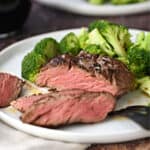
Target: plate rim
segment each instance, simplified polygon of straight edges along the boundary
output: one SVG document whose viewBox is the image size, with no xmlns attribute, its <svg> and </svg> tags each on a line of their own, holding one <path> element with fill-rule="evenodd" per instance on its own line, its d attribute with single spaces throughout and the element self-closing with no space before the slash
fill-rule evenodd
<svg viewBox="0 0 150 150">
<path fill-rule="evenodd" d="M 150 137 L 150 132 L 147 131 L 141 128 L 135 131 L 135 130 L 131 132 L 132 131 L 128 132 L 116 134 L 114 133 L 110 135 L 111 134 L 106 134 L 102 136 L 99 134 L 92 135 L 86 134 L 84 133 L 83 135 L 79 133 L 73 133 L 69 131 L 66 132 L 66 131 L 51 129 L 43 128 L 45 127 L 40 127 L 24 123 L 8 115 L 1 111 L 0 112 L 0 119 L 7 124 L 16 129 L 25 133 L 27 133 L 34 136 L 50 140 L 55 140 L 67 142 L 78 143 L 86 144 L 103 143 L 107 144 L 108 143 L 125 142 L 142 138 Z M 39 130 L 38 131 L 38 132 L 35 131 Z"/>
</svg>

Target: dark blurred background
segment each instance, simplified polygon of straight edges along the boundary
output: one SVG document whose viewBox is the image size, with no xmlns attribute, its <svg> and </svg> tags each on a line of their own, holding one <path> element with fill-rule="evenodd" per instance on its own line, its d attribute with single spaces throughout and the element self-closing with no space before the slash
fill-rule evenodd
<svg viewBox="0 0 150 150">
<path fill-rule="evenodd" d="M 32 8 L 31 13 L 25 25 L 24 30 L 24 34 L 28 33 L 30 34 L 34 34 L 41 33 L 49 31 L 65 29 L 70 28 L 74 28 L 83 26 L 87 26 L 91 21 L 98 19 L 107 19 L 114 22 L 118 23 L 123 24 L 131 28 L 137 28 L 146 30 L 150 30 L 150 13 L 145 13 L 133 15 L 124 16 L 106 17 L 95 16 L 95 17 L 84 16 L 70 13 L 71 12 L 66 12 L 56 9 L 49 7 L 44 6 L 34 2 Z M 31 31 L 30 29 L 32 28 L 33 30 Z"/>
</svg>

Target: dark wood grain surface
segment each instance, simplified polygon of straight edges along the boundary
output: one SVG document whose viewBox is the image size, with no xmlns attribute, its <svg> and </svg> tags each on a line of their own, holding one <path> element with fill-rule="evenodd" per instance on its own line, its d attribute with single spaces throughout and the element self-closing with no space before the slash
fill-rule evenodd
<svg viewBox="0 0 150 150">
<path fill-rule="evenodd" d="M 84 26 L 86 26 L 92 21 L 98 19 L 106 19 L 116 23 L 123 24 L 131 28 L 135 28 L 139 29 L 148 30 L 150 31 L 150 13 L 144 13 L 135 15 L 125 16 L 105 17 L 101 17 L 97 16 L 95 17 L 91 17 L 79 15 L 77 15 L 70 13 L 58 10 L 57 9 L 44 6 L 37 4 L 39 3 L 33 2 L 32 9 L 27 21 L 26 22 L 23 28 L 17 35 L 10 37 L 6 39 L 0 40 L 0 50 L 1 50 L 7 46 L 19 40 L 35 35 L 42 33 L 71 28 L 76 28 Z M 103 145 L 101 144 L 93 145 L 87 149 L 90 150 L 150 150 L 150 139 L 141 139 L 143 140 L 138 140 L 136 141 L 117 144 L 107 144 Z"/>
</svg>

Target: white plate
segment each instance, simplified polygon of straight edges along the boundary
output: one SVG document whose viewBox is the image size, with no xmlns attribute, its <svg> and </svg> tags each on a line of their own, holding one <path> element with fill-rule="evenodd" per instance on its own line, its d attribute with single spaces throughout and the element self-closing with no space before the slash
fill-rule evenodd
<svg viewBox="0 0 150 150">
<path fill-rule="evenodd" d="M 27 124 L 22 123 L 19 118 L 20 113 L 14 109 L 10 107 L 4 109 L 0 109 L 0 119 L 15 128 L 33 135 L 49 139 L 66 141 L 70 142 L 87 143 L 109 143 L 127 141 L 150 136 L 150 132 L 143 129 L 137 124 L 130 120 L 126 118 L 110 118 L 101 123 L 84 125 L 74 125 L 61 128 L 57 129 L 51 129 L 39 127 Z M 66 34 L 71 31 L 77 33 L 79 32 L 79 29 L 74 29 L 70 30 L 67 30 L 50 33 L 41 35 L 31 38 L 22 41 L 12 45 L 7 48 L 0 53 L 0 72 L 8 72 L 16 75 L 20 77 L 21 69 L 21 62 L 23 58 L 34 46 L 40 39 L 47 37 L 53 37 L 59 40 Z M 136 92 L 126 95 L 119 100 L 117 104 L 117 108 L 124 107 L 127 105 L 142 104 L 146 104 L 150 103 L 150 98 L 143 95 L 137 91 Z M 134 35 L 133 38 L 138 31 L 136 30 L 131 30 L 132 35 Z"/>
<path fill-rule="evenodd" d="M 148 11 L 150 11 L 150 2 L 149 0 L 146 2 L 132 4 L 124 5 L 113 5 L 109 4 L 99 5 L 94 5 L 90 4 L 84 0 L 36 0 L 39 2 L 46 5 L 51 6 L 75 13 L 85 15 L 92 15 L 90 16 L 99 15 L 99 16 L 103 15 L 107 16 L 107 15 L 111 16 L 116 15 L 118 15 L 133 14 Z"/>
</svg>

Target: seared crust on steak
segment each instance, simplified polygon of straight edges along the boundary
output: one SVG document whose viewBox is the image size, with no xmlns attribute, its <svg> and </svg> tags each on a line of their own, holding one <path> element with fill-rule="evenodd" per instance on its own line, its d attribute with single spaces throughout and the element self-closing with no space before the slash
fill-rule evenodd
<svg viewBox="0 0 150 150">
<path fill-rule="evenodd" d="M 51 68 L 56 67 L 56 68 L 61 66 L 69 72 L 72 68 L 79 68 L 85 71 L 85 76 L 89 76 L 89 74 L 94 78 L 97 80 L 106 82 L 106 86 L 109 83 L 113 88 L 114 86 L 114 91 L 113 89 L 111 93 L 109 89 L 108 91 L 105 88 L 104 91 L 108 92 L 114 95 L 115 96 L 119 96 L 133 89 L 134 89 L 134 83 L 135 83 L 133 74 L 129 71 L 127 67 L 121 62 L 112 58 L 105 56 L 92 55 L 85 52 L 81 51 L 79 55 L 77 56 L 71 56 L 67 54 L 66 54 L 53 58 L 46 66 L 41 69 L 41 71 L 38 76 L 36 83 L 40 86 L 46 86 L 51 87 L 51 81 L 49 82 L 50 79 L 47 79 L 47 83 L 42 81 L 43 77 L 48 75 L 45 70 L 50 70 Z M 58 85 L 55 87 L 55 84 L 52 84 L 52 87 L 54 87 L 59 89 Z M 60 89 L 66 89 L 64 84 L 62 88 L 62 85 Z M 82 88 L 89 91 L 91 89 L 85 89 L 84 87 Z M 80 78 L 81 77 L 79 73 L 78 78 Z M 97 90 L 93 90 L 98 92 L 98 88 Z M 97 81 L 94 81 L 92 84 Z M 67 90 L 69 88 L 67 87 L 66 87 Z M 71 82 L 70 80 L 67 82 Z M 60 73 L 59 71 L 58 76 Z M 94 85 L 90 86 L 93 87 Z M 61 73 L 64 74 L 66 73 Z M 77 88 L 79 87 L 78 85 Z"/>
</svg>

